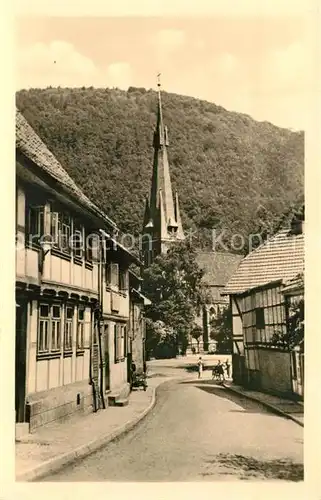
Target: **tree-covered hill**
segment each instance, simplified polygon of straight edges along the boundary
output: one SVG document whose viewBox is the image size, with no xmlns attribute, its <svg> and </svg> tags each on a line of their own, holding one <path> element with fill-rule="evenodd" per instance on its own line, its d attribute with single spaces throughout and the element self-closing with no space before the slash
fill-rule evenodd
<svg viewBox="0 0 321 500">
<path fill-rule="evenodd" d="M 200 246 L 210 242 L 212 228 L 226 229 L 226 236 L 236 232 L 245 236 L 261 227 L 262 222 L 274 221 L 291 206 L 299 203 L 303 200 L 304 154 L 304 132 L 294 132 L 279 128 L 267 122 L 258 122 L 246 115 L 228 111 L 212 103 L 188 97 L 163 92 L 163 116 L 169 129 L 171 175 L 174 188 L 178 188 L 184 227 L 198 231 Z M 104 89 L 84 88 L 74 89 L 56 88 L 23 90 L 17 93 L 17 106 L 65 168 L 88 196 L 119 224 L 122 231 L 136 234 L 141 232 L 145 197 L 149 193 L 153 159 L 152 138 L 156 117 L 157 99 L 155 91 L 130 87 L 127 92 L 116 89 Z"/>
</svg>

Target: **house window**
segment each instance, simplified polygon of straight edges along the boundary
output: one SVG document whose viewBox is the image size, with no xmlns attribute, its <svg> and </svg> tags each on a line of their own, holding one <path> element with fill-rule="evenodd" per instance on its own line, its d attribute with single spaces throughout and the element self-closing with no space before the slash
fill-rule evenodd
<svg viewBox="0 0 321 500">
<path fill-rule="evenodd" d="M 59 233 L 60 229 L 59 222 L 59 213 L 57 212 L 51 212 L 51 232 L 52 242 L 54 247 L 59 248 Z"/>
<path fill-rule="evenodd" d="M 264 308 L 260 307 L 255 309 L 255 316 L 256 328 L 259 329 L 264 329 L 265 327 L 265 323 Z"/>
<path fill-rule="evenodd" d="M 62 225 L 61 242 L 61 250 L 65 253 L 70 253 L 70 247 L 71 227 L 71 219 L 69 215 L 63 214 L 62 217 L 62 222 L 61 227 Z"/>
<path fill-rule="evenodd" d="M 84 348 L 84 322 L 85 310 L 82 306 L 78 309 L 78 313 L 77 332 L 77 350 L 83 350 Z"/>
<path fill-rule="evenodd" d="M 61 307 L 57 305 L 53 305 L 52 307 L 51 334 L 51 351 L 59 351 L 61 347 Z"/>
<path fill-rule="evenodd" d="M 71 220 L 70 215 L 59 212 L 52 211 L 51 216 L 51 235 L 53 246 L 57 249 L 66 254 L 70 254 L 71 234 Z"/>
<path fill-rule="evenodd" d="M 44 212 L 45 208 L 44 205 L 28 205 L 27 208 L 27 218 L 26 222 L 27 230 L 27 241 L 30 246 L 39 245 L 40 238 L 44 235 Z"/>
<path fill-rule="evenodd" d="M 86 261 L 92 263 L 93 259 L 93 248 L 95 243 L 95 239 L 93 234 L 87 230 L 86 229 L 85 236 L 85 253 Z"/>
<path fill-rule="evenodd" d="M 83 251 L 84 247 L 83 240 L 83 231 L 82 226 L 75 221 L 74 220 L 73 228 L 73 232 L 71 240 L 71 244 L 73 251 L 73 253 L 74 257 L 81 260 L 83 257 Z"/>
<path fill-rule="evenodd" d="M 106 266 L 106 284 L 109 285 L 115 286 L 119 286 L 120 282 L 119 271 L 119 267 L 118 263 L 108 263 Z"/>
<path fill-rule="evenodd" d="M 39 309 L 38 339 L 38 354 L 51 353 L 55 353 L 60 352 L 61 348 L 61 305 L 56 305 L 40 304 Z"/>
<path fill-rule="evenodd" d="M 119 269 L 119 289 L 124 291 L 127 290 L 128 290 L 128 273 L 127 269 Z"/>
<path fill-rule="evenodd" d="M 73 246 L 74 244 L 74 256 L 81 259 L 83 254 L 82 239 L 82 232 L 79 230 L 75 230 L 74 235 Z"/>
<path fill-rule="evenodd" d="M 39 320 L 38 343 L 38 352 L 49 352 L 49 340 L 50 318 L 50 309 L 49 305 L 41 304 L 39 311 Z"/>
<path fill-rule="evenodd" d="M 67 306 L 66 311 L 65 325 L 64 340 L 64 351 L 71 351 L 72 349 L 72 342 L 73 322 L 73 317 L 74 311 L 73 307 L 71 307 Z"/>
</svg>

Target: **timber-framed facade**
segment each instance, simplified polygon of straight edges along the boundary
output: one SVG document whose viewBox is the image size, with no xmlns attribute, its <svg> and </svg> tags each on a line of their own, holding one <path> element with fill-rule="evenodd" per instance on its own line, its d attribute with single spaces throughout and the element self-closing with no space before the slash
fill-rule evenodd
<svg viewBox="0 0 321 500">
<path fill-rule="evenodd" d="M 302 378 L 298 381 L 295 375 L 294 366 L 293 347 L 286 340 L 289 334 L 290 326 L 290 301 L 289 296 L 291 287 L 287 289 L 288 282 L 304 274 L 304 247 L 303 220 L 299 225 L 295 222 L 296 229 L 283 230 L 279 232 L 243 259 L 239 267 L 225 288 L 224 294 L 229 295 L 232 313 L 233 341 L 233 379 L 237 384 L 249 386 L 253 388 L 303 398 L 303 387 Z M 302 298 L 304 286 L 300 284 L 300 293 Z"/>
<path fill-rule="evenodd" d="M 119 391 L 128 384 L 127 356 L 128 352 L 129 306 L 129 268 L 132 263 L 141 264 L 137 257 L 116 241 L 112 236 L 118 228 L 115 223 L 85 196 L 23 117 L 18 110 L 16 116 L 16 384 L 15 392 L 16 424 L 26 424 L 29 431 L 78 412 L 84 413 L 108 406 L 109 394 Z"/>
</svg>

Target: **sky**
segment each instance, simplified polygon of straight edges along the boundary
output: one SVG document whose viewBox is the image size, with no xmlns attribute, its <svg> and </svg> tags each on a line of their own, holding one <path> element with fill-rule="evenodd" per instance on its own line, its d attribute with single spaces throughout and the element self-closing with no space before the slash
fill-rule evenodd
<svg viewBox="0 0 321 500">
<path fill-rule="evenodd" d="M 127 90 L 129 86 L 156 88 L 156 75 L 160 72 L 163 90 L 208 100 L 229 110 L 245 113 L 260 121 L 269 121 L 279 126 L 304 131 L 307 117 L 307 93 L 311 90 L 313 59 L 307 45 L 307 25 L 303 15 L 267 15 L 261 12 L 245 12 L 245 15 L 225 15 L 218 13 L 191 17 L 173 16 L 84 16 L 80 17 L 44 15 L 33 16 L 19 15 L 16 19 L 16 88 L 57 86 L 66 87 L 116 87 Z"/>
</svg>

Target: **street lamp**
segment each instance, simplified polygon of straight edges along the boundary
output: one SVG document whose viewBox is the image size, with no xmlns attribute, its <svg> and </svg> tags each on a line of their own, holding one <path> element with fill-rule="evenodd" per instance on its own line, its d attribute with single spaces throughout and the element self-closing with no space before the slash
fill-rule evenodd
<svg viewBox="0 0 321 500">
<path fill-rule="evenodd" d="M 43 271 L 44 261 L 46 256 L 49 252 L 50 251 L 52 246 L 52 242 L 50 238 L 50 240 L 40 238 L 40 248 L 38 264 L 39 264 L 39 270 L 41 274 Z"/>
</svg>

